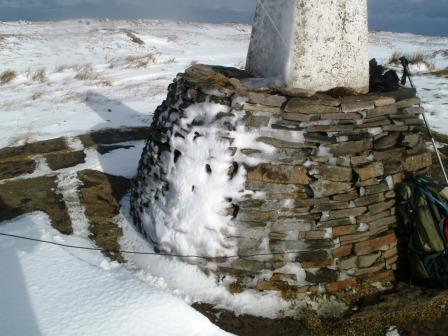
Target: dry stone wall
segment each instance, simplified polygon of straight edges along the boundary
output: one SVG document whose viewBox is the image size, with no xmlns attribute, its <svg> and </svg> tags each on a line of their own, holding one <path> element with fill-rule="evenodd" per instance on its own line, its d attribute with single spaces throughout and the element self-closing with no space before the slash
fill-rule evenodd
<svg viewBox="0 0 448 336">
<path fill-rule="evenodd" d="M 175 161 L 176 154 L 171 145 L 173 125 L 188 117 L 185 112 L 189 106 L 203 102 L 215 102 L 228 108 L 219 118 L 223 131 L 222 137 L 228 141 L 228 152 L 236 158 L 229 166 L 228 175 L 229 181 L 237 170 L 245 170 L 245 180 L 241 198 L 228 200 L 228 211 L 233 229 L 227 238 L 236 248 L 237 258 L 214 258 L 206 262 L 197 260 L 202 267 L 219 275 L 229 275 L 236 279 L 232 286 L 236 290 L 252 289 L 299 293 L 304 295 L 320 292 L 335 293 L 350 287 L 356 287 L 364 281 L 392 281 L 397 262 L 397 238 L 394 230 L 397 226 L 395 188 L 407 173 L 416 173 L 426 170 L 431 164 L 431 154 L 427 151 L 421 135 L 424 128 L 421 118 L 422 108 L 413 90 L 403 88 L 396 92 L 386 94 L 344 95 L 339 90 L 307 97 L 270 90 L 251 91 L 244 85 L 247 73 L 234 69 L 196 65 L 177 77 L 169 89 L 168 98 L 157 110 L 153 120 L 151 136 L 148 140 L 140 163 L 139 174 L 131 198 L 133 216 L 136 224 L 143 233 L 148 234 L 142 219 L 143 209 L 157 198 L 167 197 L 170 184 L 162 175 L 166 165 L 162 159 L 168 152 Z M 228 133 L 237 130 L 238 123 L 243 123 L 245 131 L 256 134 L 256 142 L 269 145 L 273 150 L 268 152 L 255 148 L 237 148 Z M 153 193 L 144 193 L 155 179 L 162 186 Z"/>
</svg>

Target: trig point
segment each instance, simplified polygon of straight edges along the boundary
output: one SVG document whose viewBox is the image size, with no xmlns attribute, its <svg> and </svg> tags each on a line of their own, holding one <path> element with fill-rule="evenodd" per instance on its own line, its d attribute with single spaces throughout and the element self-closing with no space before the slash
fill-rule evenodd
<svg viewBox="0 0 448 336">
<path fill-rule="evenodd" d="M 273 77 L 282 79 L 288 88 L 316 91 L 324 91 L 337 87 L 344 87 L 351 88 L 360 93 L 367 93 L 369 83 L 367 0 L 257 0 L 257 7 L 247 62 L 247 70 L 252 74 L 258 77 Z"/>
<path fill-rule="evenodd" d="M 424 145 L 420 103 L 414 90 L 401 89 L 391 92 L 369 92 L 367 0 L 258 0 L 246 70 L 196 64 L 177 76 L 169 87 L 167 99 L 156 109 L 131 197 L 131 211 L 137 228 L 163 253 L 185 256 L 184 261 L 196 264 L 208 274 L 213 274 L 234 293 L 248 290 L 275 291 L 295 300 L 337 293 L 346 303 L 391 287 L 404 245 L 395 232 L 399 222 L 395 189 L 406 175 L 425 172 L 431 164 L 431 155 Z M 261 78 L 263 83 L 283 81 L 277 87 L 252 87 L 254 77 Z"/>
</svg>

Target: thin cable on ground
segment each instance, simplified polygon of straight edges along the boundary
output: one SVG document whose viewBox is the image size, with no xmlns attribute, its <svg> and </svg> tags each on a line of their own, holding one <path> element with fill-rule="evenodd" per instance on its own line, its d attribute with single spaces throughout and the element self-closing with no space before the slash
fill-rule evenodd
<svg viewBox="0 0 448 336">
<path fill-rule="evenodd" d="M 22 236 L 3 233 L 0 233 L 0 236 L 11 238 L 24 240 L 38 242 L 40 243 L 54 245 L 67 248 L 76 249 L 95 251 L 99 251 L 105 253 L 116 253 L 131 254 L 140 255 L 159 256 L 163 256 L 183 258 L 193 258 L 209 260 L 224 259 L 247 258 L 251 257 L 264 256 L 269 256 L 291 254 L 296 254 L 301 252 L 299 251 L 287 251 L 279 252 L 261 253 L 246 255 L 222 256 L 208 257 L 204 256 L 190 255 L 185 255 L 175 254 L 160 252 L 161 253 L 153 252 L 140 252 L 136 251 L 116 250 L 111 250 L 98 248 L 72 245 L 50 241 L 27 237 Z"/>
</svg>

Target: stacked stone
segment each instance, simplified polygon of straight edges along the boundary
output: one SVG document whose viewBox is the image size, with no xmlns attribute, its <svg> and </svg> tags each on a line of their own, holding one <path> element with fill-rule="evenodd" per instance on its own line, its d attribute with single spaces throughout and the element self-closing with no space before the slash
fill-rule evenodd
<svg viewBox="0 0 448 336">
<path fill-rule="evenodd" d="M 234 114 L 242 115 L 247 129 L 260 131 L 257 141 L 276 147 L 274 153 L 268 155 L 257 149 L 228 147 L 233 152 L 260 159 L 263 163 L 254 166 L 235 160 L 234 167 L 243 164 L 247 172 L 245 187 L 248 196 L 244 200 L 232 203 L 231 212 L 236 230 L 235 235 L 228 238 L 237 242 L 239 258 L 217 260 L 201 265 L 220 274 L 229 274 L 237 279 L 236 284 L 239 289 L 273 290 L 306 294 L 326 291 L 332 293 L 360 285 L 364 281 L 391 281 L 397 264 L 397 239 L 394 230 L 397 226 L 395 188 L 408 173 L 416 174 L 425 170 L 431 165 L 431 154 L 427 151 L 421 135 L 424 128 L 420 115 L 423 111 L 414 90 L 404 89 L 389 94 L 343 95 L 337 91 L 311 95 L 300 93 L 265 90 L 254 91 L 243 85 L 246 73 L 234 69 L 214 68 L 197 65 L 178 77 L 167 100 L 159 110 L 166 111 L 171 104 L 172 113 L 182 114 L 186 106 L 199 102 L 210 101 L 229 106 Z M 149 140 L 145 152 L 152 152 L 155 142 L 161 151 L 170 149 L 159 144 L 166 138 L 166 120 L 170 120 L 169 113 L 158 113 L 152 123 L 161 138 Z M 148 168 L 157 163 L 143 154 L 137 182 L 147 179 Z M 135 209 L 144 205 L 139 199 L 139 192 L 137 187 L 132 196 L 134 218 L 137 224 L 140 220 Z M 178 104 L 182 96 L 183 106 Z"/>
</svg>

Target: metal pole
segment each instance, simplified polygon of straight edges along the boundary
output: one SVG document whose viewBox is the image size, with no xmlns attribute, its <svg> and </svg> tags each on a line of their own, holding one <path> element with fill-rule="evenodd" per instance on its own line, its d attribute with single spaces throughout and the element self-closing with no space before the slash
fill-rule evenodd
<svg viewBox="0 0 448 336">
<path fill-rule="evenodd" d="M 448 176 L 446 172 L 445 168 L 434 138 L 432 132 L 431 128 L 426 117 L 426 113 L 423 109 L 422 114 L 423 118 L 428 134 L 430 137 L 440 166 L 444 177 L 445 179 L 446 184 L 448 184 Z M 409 69 L 408 64 L 409 63 L 407 59 L 403 57 L 402 60 L 402 64 L 406 73 L 412 88 L 416 89 L 413 82 L 411 73 Z"/>
</svg>

